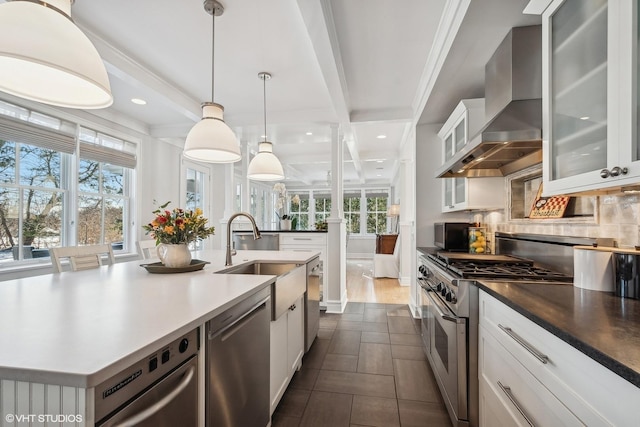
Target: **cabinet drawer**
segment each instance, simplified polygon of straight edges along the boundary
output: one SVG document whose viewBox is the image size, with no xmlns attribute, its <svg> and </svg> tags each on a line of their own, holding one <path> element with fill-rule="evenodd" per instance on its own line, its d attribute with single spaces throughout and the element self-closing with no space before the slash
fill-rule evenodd
<svg viewBox="0 0 640 427">
<path fill-rule="evenodd" d="M 484 327 L 479 327 L 479 372 L 481 403 L 480 415 L 481 421 L 480 426 L 502 425 L 534 426 L 582 426 L 583 424 L 548 390 L 517 361 Z"/>
<path fill-rule="evenodd" d="M 287 245 L 293 245 L 316 246 L 326 246 L 326 234 L 310 233 L 280 233 L 280 246 Z"/>
<path fill-rule="evenodd" d="M 479 299 L 480 303 L 479 319 L 481 327 L 494 336 L 500 344 L 584 423 L 588 425 L 631 425 L 635 423 L 629 411 L 621 411 L 614 408 L 640 408 L 640 389 L 635 386 L 568 344 L 491 296 L 481 290 Z M 537 356 L 547 362 L 541 361 Z"/>
</svg>

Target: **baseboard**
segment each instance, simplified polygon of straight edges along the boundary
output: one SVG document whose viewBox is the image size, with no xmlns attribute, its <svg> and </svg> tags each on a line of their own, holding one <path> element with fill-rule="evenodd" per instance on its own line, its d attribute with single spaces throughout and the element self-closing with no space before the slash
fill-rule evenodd
<svg viewBox="0 0 640 427">
<path fill-rule="evenodd" d="M 347 259 L 365 259 L 372 260 L 374 254 L 370 253 L 357 253 L 353 252 L 355 253 L 347 253 Z"/>
<path fill-rule="evenodd" d="M 411 284 L 411 277 L 409 276 L 402 276 L 398 278 L 400 286 L 410 286 Z"/>
</svg>

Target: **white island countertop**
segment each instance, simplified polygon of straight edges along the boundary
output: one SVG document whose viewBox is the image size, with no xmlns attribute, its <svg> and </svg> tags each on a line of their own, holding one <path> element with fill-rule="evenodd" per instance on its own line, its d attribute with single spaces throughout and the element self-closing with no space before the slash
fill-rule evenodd
<svg viewBox="0 0 640 427">
<path fill-rule="evenodd" d="M 248 296 L 272 283 L 276 276 L 213 274 L 230 267 L 224 267 L 224 250 L 195 252 L 193 258 L 212 262 L 199 271 L 176 274 L 151 274 L 139 265 L 158 260 L 140 260 L 76 272 L 66 272 L 0 282 L 0 379 L 24 381 L 87 388 L 95 386 L 127 366 L 207 321 Z M 281 251 L 239 251 L 233 258 L 234 265 L 255 261 L 268 261 L 305 263 L 317 256 L 308 253 Z"/>
</svg>

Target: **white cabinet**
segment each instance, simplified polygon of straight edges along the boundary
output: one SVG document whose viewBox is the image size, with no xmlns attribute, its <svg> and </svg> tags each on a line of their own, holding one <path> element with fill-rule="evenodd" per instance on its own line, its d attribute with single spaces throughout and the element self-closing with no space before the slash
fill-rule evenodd
<svg viewBox="0 0 640 427">
<path fill-rule="evenodd" d="M 275 320 L 271 322 L 270 329 L 270 412 L 273 413 L 287 388 L 296 370 L 300 369 L 304 352 L 304 299 L 302 294 L 292 305 L 288 311 Z"/>
<path fill-rule="evenodd" d="M 505 189 L 504 178 L 500 177 L 491 177 L 487 178 L 443 178 L 444 184 L 442 212 L 451 212 L 463 210 L 479 210 L 504 209 L 504 199 Z"/>
<path fill-rule="evenodd" d="M 637 183 L 640 176 L 640 154 L 637 140 L 638 122 L 636 114 L 638 99 L 637 73 L 638 1 L 579 0 L 554 0 L 542 12 L 543 36 L 543 164 L 544 194 L 549 195 L 601 190 Z"/>
<path fill-rule="evenodd" d="M 637 423 L 635 412 L 619 408 L 640 408 L 640 389 L 485 292 L 480 290 L 479 303 L 479 365 L 480 413 L 481 426 L 508 425 L 528 425 L 522 413 L 537 425 L 548 426 L 565 425 L 614 426 L 633 425 Z"/>
<path fill-rule="evenodd" d="M 323 297 L 325 287 L 325 283 L 330 267 L 327 262 L 327 233 L 321 232 L 294 232 L 290 233 L 280 233 L 279 248 L 282 251 L 306 252 L 310 254 L 319 253 L 321 271 L 320 280 L 320 306 L 326 306 Z"/>
<path fill-rule="evenodd" d="M 481 127 L 484 123 L 484 98 L 471 99 L 461 100 L 438 133 L 443 142 L 443 153 L 442 162 L 444 163 L 451 158 L 466 145 L 469 140 Z"/>
<path fill-rule="evenodd" d="M 504 181 L 503 177 L 479 178 L 469 179 L 462 177 L 460 178 L 442 178 L 443 191 L 442 212 L 451 212 L 465 210 L 484 209 L 484 210 L 504 208 Z M 443 143 L 443 156 L 442 160 L 444 164 L 466 145 L 470 139 L 478 132 L 484 123 L 484 98 L 470 99 L 461 101 L 440 130 L 438 134 Z"/>
</svg>

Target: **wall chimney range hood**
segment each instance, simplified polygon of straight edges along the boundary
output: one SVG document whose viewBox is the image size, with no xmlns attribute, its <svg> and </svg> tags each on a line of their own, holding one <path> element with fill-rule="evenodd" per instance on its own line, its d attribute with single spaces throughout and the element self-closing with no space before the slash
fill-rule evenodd
<svg viewBox="0 0 640 427">
<path fill-rule="evenodd" d="M 501 43 L 485 67 L 485 115 L 488 120 L 482 130 L 472 137 L 464 148 L 437 170 L 436 177 L 476 177 L 505 176 L 542 162 L 542 88 L 541 75 L 542 71 L 541 26 L 514 27 Z"/>
</svg>

